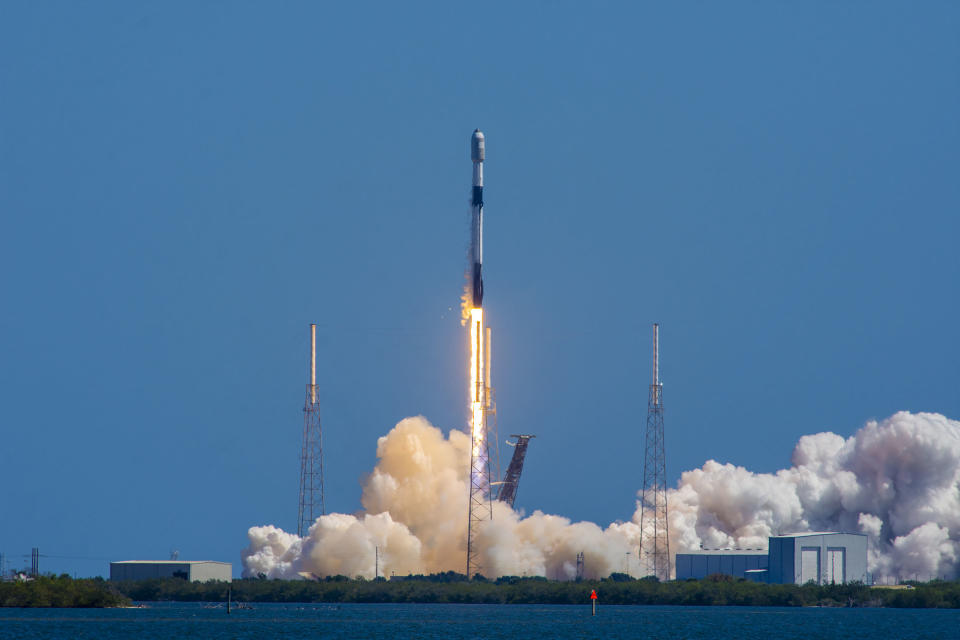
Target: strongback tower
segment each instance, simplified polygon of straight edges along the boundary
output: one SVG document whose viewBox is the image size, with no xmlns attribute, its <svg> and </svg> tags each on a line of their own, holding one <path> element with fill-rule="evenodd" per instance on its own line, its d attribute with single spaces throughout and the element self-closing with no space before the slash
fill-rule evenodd
<svg viewBox="0 0 960 640">
<path fill-rule="evenodd" d="M 518 439 L 515 444 L 508 442 L 506 443 L 515 447 L 514 452 L 500 488 L 497 500 L 507 503 L 512 508 L 513 508 L 529 442 L 529 440 L 536 436 L 525 434 L 513 434 L 510 436 Z"/>
<path fill-rule="evenodd" d="M 639 555 L 641 566 L 662 581 L 670 579 L 670 568 L 665 458 L 662 384 L 659 377 L 659 325 L 655 323 L 653 327 L 653 353 L 652 382 L 649 388 L 648 407 L 645 441 L 645 455 L 641 501 L 641 546 Z"/>
<path fill-rule="evenodd" d="M 301 537 L 306 536 L 310 527 L 320 515 L 325 515 L 323 479 L 322 438 L 316 380 L 316 324 L 310 324 L 310 335 L 309 381 L 306 387 L 306 396 L 304 408 L 304 421 L 301 460 L 297 533 Z"/>
</svg>

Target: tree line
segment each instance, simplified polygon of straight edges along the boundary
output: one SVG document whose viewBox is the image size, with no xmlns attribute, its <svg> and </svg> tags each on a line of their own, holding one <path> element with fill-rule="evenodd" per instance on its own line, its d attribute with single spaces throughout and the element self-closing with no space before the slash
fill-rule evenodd
<svg viewBox="0 0 960 640">
<path fill-rule="evenodd" d="M 19 580 L 0 582 L 0 607 L 51 607 L 74 608 L 97 608 L 127 606 L 132 604 L 129 598 L 121 594 L 114 585 L 101 578 L 83 579 L 74 579 L 66 574 L 59 576 L 42 576 L 23 581 Z"/>
<path fill-rule="evenodd" d="M 600 604 L 632 605 L 737 606 L 821 606 L 943 608 L 960 608 L 960 581 L 940 581 L 903 585 L 897 589 L 871 587 L 860 583 L 829 585 L 775 585 L 758 583 L 719 574 L 705 579 L 664 582 L 649 578 L 636 580 L 624 574 L 614 574 L 605 580 L 550 581 L 542 577 L 504 577 L 493 580 L 477 578 L 469 582 L 464 575 L 449 572 L 444 574 L 372 580 L 334 576 L 319 580 L 287 580 L 243 579 L 230 583 L 216 582 L 200 583 L 174 579 L 157 579 L 115 583 L 119 592 L 135 601 L 224 602 L 229 588 L 235 601 L 256 603 L 431 603 L 514 604 L 588 604 L 591 591 L 596 590 Z"/>
<path fill-rule="evenodd" d="M 39 577 L 28 581 L 0 582 L 0 607 L 112 607 L 129 605 L 135 601 L 225 602 L 230 591 L 234 601 L 256 603 L 398 603 L 589 604 L 590 592 L 596 590 L 601 605 L 764 606 L 825 606 L 939 608 L 960 608 L 960 581 L 935 580 L 927 583 L 907 583 L 895 588 L 872 587 L 859 583 L 839 585 L 768 585 L 717 574 L 706 579 L 663 582 L 650 578 L 636 580 L 624 574 L 613 574 L 608 579 L 564 582 L 538 577 L 502 577 L 491 581 L 478 576 L 470 582 L 464 574 L 448 573 L 373 580 L 333 576 L 318 580 L 270 580 L 259 578 L 201 583 L 175 578 L 109 582 L 101 578 L 73 579 L 67 575 Z"/>
</svg>

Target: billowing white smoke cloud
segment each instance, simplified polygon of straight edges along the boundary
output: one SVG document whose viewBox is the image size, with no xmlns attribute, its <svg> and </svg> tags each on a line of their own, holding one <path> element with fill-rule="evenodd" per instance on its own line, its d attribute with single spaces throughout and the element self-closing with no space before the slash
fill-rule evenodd
<svg viewBox="0 0 960 640">
<path fill-rule="evenodd" d="M 244 575 L 286 578 L 309 575 L 341 575 L 374 577 L 377 546 L 379 550 L 380 575 L 464 571 L 465 565 L 470 443 L 469 436 L 453 429 L 447 438 L 423 417 L 405 418 L 377 443 L 378 464 L 365 481 L 361 501 L 365 511 L 360 515 L 332 514 L 318 518 L 304 540 L 272 526 L 252 527 L 248 533 L 250 545 L 243 553 Z M 612 525 L 605 530 L 590 522 L 572 524 L 568 519 L 536 512 L 525 518 L 502 503 L 494 503 L 494 519 L 483 524 L 478 536 L 482 565 L 487 575 L 546 575 L 559 578 L 575 578 L 577 552 L 584 551 L 587 577 L 602 577 L 623 569 L 625 554 L 638 545 L 639 528 L 631 523 Z"/>
<path fill-rule="evenodd" d="M 960 550 L 960 424 L 936 414 L 912 414 L 903 412 L 880 423 L 870 422 L 848 439 L 827 432 L 802 437 L 794 450 L 791 468 L 772 474 L 755 474 L 741 467 L 709 461 L 701 468 L 683 473 L 677 489 L 669 491 L 671 552 L 708 547 L 766 547 L 769 535 L 816 530 L 861 531 L 870 535 L 870 570 L 879 575 L 956 575 Z M 375 547 L 379 547 L 380 575 L 464 571 L 470 437 L 454 430 L 447 437 L 421 417 L 404 419 L 377 443 L 378 464 L 365 483 L 362 496 L 363 512 L 358 515 L 333 514 L 319 518 L 304 540 L 270 525 L 249 529 L 250 546 L 243 552 L 244 574 L 286 578 L 304 575 L 374 575 Z M 638 510 L 632 522 L 610 524 L 605 530 L 590 522 L 571 523 L 568 519 L 536 511 L 527 517 L 495 502 L 493 520 L 482 525 L 478 538 L 485 575 L 540 575 L 569 580 L 576 576 L 576 555 L 583 550 L 587 577 L 602 577 L 625 569 L 625 553 L 636 555 L 640 534 Z M 635 560 L 629 567 L 635 575 L 639 568 Z"/>
<path fill-rule="evenodd" d="M 701 468 L 683 473 L 677 490 L 669 493 L 671 550 L 689 550 L 703 547 L 767 547 L 767 536 L 816 530 L 835 530 L 868 533 L 869 546 L 868 568 L 877 576 L 956 576 L 960 551 L 960 423 L 937 414 L 900 412 L 881 422 L 870 421 L 848 440 L 830 432 L 803 436 L 794 449 L 791 468 L 772 474 L 755 474 L 741 467 L 709 461 Z"/>
</svg>

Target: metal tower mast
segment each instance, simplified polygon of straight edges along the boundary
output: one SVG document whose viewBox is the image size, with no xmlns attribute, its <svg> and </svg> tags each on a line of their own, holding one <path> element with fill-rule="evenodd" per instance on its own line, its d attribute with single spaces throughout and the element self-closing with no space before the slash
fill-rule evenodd
<svg viewBox="0 0 960 640">
<path fill-rule="evenodd" d="M 304 419 L 299 490 L 299 502 L 297 532 L 299 537 L 304 537 L 308 534 L 309 528 L 319 516 L 325 514 L 323 479 L 322 444 L 322 436 L 316 380 L 316 324 L 310 324 L 310 335 L 309 381 L 306 387 L 306 395 L 304 409 Z"/>
<path fill-rule="evenodd" d="M 669 580 L 671 575 L 670 566 L 664 436 L 662 386 L 659 375 L 659 324 L 653 323 L 653 353 L 652 382 L 649 388 L 648 407 L 645 443 L 645 456 L 641 502 L 641 546 L 639 554 L 641 565 L 660 580 Z"/>
</svg>

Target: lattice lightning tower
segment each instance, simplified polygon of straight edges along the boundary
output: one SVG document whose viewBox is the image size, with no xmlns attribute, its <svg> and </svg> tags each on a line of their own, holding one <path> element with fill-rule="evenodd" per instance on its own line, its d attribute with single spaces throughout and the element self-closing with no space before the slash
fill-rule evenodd
<svg viewBox="0 0 960 640">
<path fill-rule="evenodd" d="M 647 420 L 645 440 L 645 456 L 641 502 L 641 546 L 639 554 L 641 565 L 662 581 L 669 580 L 671 575 L 670 566 L 664 435 L 662 387 L 659 375 L 659 325 L 655 323 L 653 327 L 653 355 L 652 382 L 649 388 Z"/>
<path fill-rule="evenodd" d="M 322 436 L 316 380 L 316 324 L 310 324 L 310 335 L 309 381 L 306 387 L 306 395 L 304 409 L 304 420 L 300 475 L 298 521 L 297 532 L 300 537 L 305 537 L 310 527 L 318 517 L 325 514 L 323 479 L 322 444 Z"/>
</svg>

